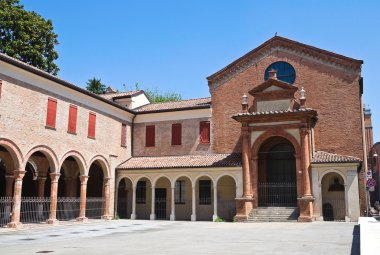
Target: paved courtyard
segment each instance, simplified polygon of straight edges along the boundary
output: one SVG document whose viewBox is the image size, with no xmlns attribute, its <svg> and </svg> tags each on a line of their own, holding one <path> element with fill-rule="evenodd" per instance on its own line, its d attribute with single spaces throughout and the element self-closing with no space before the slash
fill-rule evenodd
<svg viewBox="0 0 380 255">
<path fill-rule="evenodd" d="M 356 244 L 352 247 L 353 240 L 357 231 L 354 223 L 317 222 L 311 223 L 228 223 L 198 222 L 142 221 L 118 220 L 114 221 L 80 224 L 64 226 L 47 227 L 17 231 L 0 231 L 0 254 L 79 254 L 83 255 L 90 254 L 176 254 L 293 254 L 358 254 Z"/>
</svg>

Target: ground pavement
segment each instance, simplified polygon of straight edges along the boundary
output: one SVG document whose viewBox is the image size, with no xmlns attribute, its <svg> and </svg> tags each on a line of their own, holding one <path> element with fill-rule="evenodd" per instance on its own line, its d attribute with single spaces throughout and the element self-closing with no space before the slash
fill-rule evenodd
<svg viewBox="0 0 380 255">
<path fill-rule="evenodd" d="M 167 255 L 174 254 L 178 255 L 193 254 L 322 254 L 358 254 L 357 231 L 354 223 L 323 222 L 305 223 L 223 223 L 203 222 L 114 220 L 110 221 L 62 226 L 46 227 L 16 231 L 0 231 L 0 254 L 8 255 L 15 254 L 71 254 L 91 255 L 102 254 L 163 254 Z"/>
</svg>

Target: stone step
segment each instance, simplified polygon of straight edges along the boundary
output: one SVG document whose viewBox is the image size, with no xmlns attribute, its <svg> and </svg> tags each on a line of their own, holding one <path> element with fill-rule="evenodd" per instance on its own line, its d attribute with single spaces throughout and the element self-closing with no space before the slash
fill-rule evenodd
<svg viewBox="0 0 380 255">
<path fill-rule="evenodd" d="M 293 222 L 297 221 L 298 215 L 299 215 L 298 208 L 296 207 L 261 207 L 253 209 L 252 209 L 250 213 L 246 222 L 289 222 L 289 221 Z"/>
</svg>

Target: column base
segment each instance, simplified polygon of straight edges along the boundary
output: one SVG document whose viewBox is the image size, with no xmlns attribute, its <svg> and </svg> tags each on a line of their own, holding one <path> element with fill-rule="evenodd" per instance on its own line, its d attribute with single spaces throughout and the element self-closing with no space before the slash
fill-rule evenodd
<svg viewBox="0 0 380 255">
<path fill-rule="evenodd" d="M 170 221 L 175 221 L 175 215 L 174 214 L 170 214 Z"/>
<path fill-rule="evenodd" d="M 303 196 L 305 197 L 298 198 L 299 204 L 300 215 L 298 218 L 298 222 L 311 222 L 315 220 L 313 216 L 313 201 L 315 200 L 314 197 L 310 196 Z"/>
<path fill-rule="evenodd" d="M 155 220 L 156 219 L 156 215 L 154 214 L 150 214 L 150 220 Z"/>
<path fill-rule="evenodd" d="M 237 222 L 243 222 L 247 220 L 250 212 L 254 206 L 255 199 L 252 197 L 242 197 L 240 198 L 235 198 L 236 204 L 236 214 L 234 218 L 234 221 Z"/>
<path fill-rule="evenodd" d="M 130 219 L 132 220 L 136 220 L 136 214 L 131 214 Z"/>
<path fill-rule="evenodd" d="M 78 217 L 76 220 L 80 222 L 87 222 L 88 220 L 88 218 L 86 217 Z"/>
<path fill-rule="evenodd" d="M 196 214 L 192 214 L 191 217 L 191 221 L 196 221 Z"/>
<path fill-rule="evenodd" d="M 101 219 L 106 220 L 111 220 L 114 218 L 112 216 L 108 215 L 103 215 L 101 218 Z"/>
<path fill-rule="evenodd" d="M 7 224 L 8 228 L 20 228 L 22 225 L 22 223 L 20 222 L 11 222 Z"/>
<path fill-rule="evenodd" d="M 218 219 L 218 216 L 217 215 L 213 215 L 212 218 L 213 222 L 214 221 Z"/>
<path fill-rule="evenodd" d="M 56 219 L 48 219 L 47 222 L 49 224 L 55 225 L 58 224 L 59 221 Z"/>
</svg>

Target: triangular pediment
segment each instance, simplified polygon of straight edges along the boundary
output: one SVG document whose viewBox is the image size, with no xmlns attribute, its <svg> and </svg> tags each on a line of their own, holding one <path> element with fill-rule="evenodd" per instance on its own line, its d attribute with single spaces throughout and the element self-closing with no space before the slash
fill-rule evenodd
<svg viewBox="0 0 380 255">
<path fill-rule="evenodd" d="M 279 80 L 271 78 L 264 82 L 260 85 L 249 91 L 249 95 L 250 94 L 254 96 L 258 94 L 265 93 L 269 93 L 284 92 L 288 92 L 292 94 L 294 94 L 294 92 L 298 90 L 298 88 L 288 83 Z"/>
</svg>

